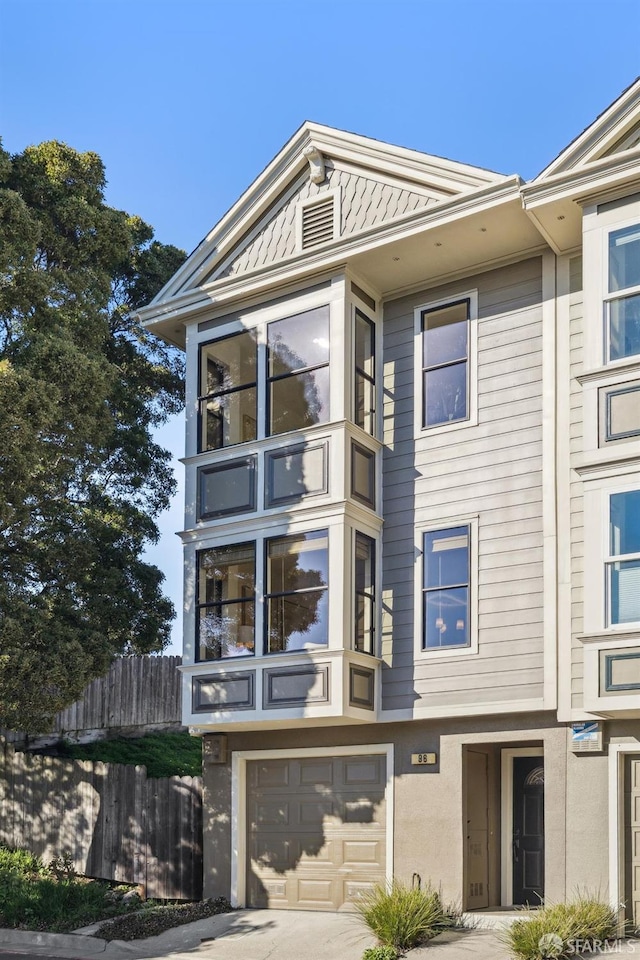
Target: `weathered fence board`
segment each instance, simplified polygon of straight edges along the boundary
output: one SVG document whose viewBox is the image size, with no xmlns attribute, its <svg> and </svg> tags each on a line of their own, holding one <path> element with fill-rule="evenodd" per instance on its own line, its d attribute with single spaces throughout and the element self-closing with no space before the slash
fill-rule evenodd
<svg viewBox="0 0 640 960">
<path fill-rule="evenodd" d="M 120 882 L 144 885 L 148 898 L 200 900 L 202 893 L 202 779 L 189 777 L 147 778 L 145 767 L 66 760 L 18 752 L 4 740 L 0 740 L 0 843 L 13 847 L 25 847 L 46 861 L 69 853 L 78 874 Z"/>
<path fill-rule="evenodd" d="M 63 737 L 72 741 L 87 742 L 106 738 L 121 733 L 140 736 L 150 732 L 182 729 L 181 675 L 178 669 L 182 662 L 179 656 L 132 656 L 115 660 L 106 676 L 92 682 L 85 690 L 82 698 L 65 709 L 56 716 L 51 733 L 40 736 L 26 736 L 23 732 L 0 730 L 0 734 L 10 742 L 37 747 L 59 741 Z"/>
</svg>

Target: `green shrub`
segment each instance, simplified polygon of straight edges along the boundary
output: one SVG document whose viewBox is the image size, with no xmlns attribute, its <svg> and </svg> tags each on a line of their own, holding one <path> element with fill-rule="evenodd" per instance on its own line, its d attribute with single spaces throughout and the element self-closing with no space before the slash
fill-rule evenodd
<svg viewBox="0 0 640 960">
<path fill-rule="evenodd" d="M 550 958 L 564 958 L 574 956 L 584 950 L 593 953 L 604 947 L 605 941 L 616 939 L 617 927 L 616 914 L 609 905 L 592 896 L 580 895 L 569 903 L 554 904 L 535 911 L 523 910 L 523 919 L 515 921 L 503 934 L 502 938 L 512 955 L 519 960 L 546 960 Z"/>
<path fill-rule="evenodd" d="M 393 947 L 397 952 L 402 952 L 430 939 L 445 929 L 455 925 L 455 920 L 443 907 L 439 893 L 429 885 L 421 889 L 417 887 L 411 888 L 395 880 L 387 885 L 377 885 L 370 893 L 366 893 L 354 904 L 364 921 L 377 938 L 381 945 Z"/>
<path fill-rule="evenodd" d="M 125 908 L 109 899 L 110 888 L 108 884 L 70 876 L 60 880 L 36 857 L 24 850 L 13 850 L 0 846 L 0 927 L 60 932 L 67 931 L 120 912 Z"/>
<path fill-rule="evenodd" d="M 398 954 L 394 948 L 390 946 L 378 946 L 366 949 L 363 954 L 362 960 L 397 960 Z"/>
<path fill-rule="evenodd" d="M 60 753 L 72 759 L 145 766 L 149 777 L 190 776 L 202 776 L 201 739 L 188 735 L 188 732 L 150 734 L 139 738 L 115 738 L 82 745 L 64 742 L 59 749 Z"/>
</svg>

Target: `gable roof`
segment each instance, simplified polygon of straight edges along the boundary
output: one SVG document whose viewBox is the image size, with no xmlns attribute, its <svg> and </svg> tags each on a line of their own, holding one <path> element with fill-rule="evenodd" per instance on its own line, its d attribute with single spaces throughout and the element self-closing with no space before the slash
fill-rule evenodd
<svg viewBox="0 0 640 960">
<path fill-rule="evenodd" d="M 340 239 L 390 220 L 400 220 L 416 211 L 459 196 L 504 183 L 512 179 L 493 172 L 306 121 L 247 190 L 214 227 L 152 302 L 153 306 L 220 280 L 261 269 L 273 261 L 286 259 L 300 253 L 295 224 L 298 209 L 307 201 L 315 202 L 334 191 L 345 195 L 342 210 L 338 209 Z"/>
<path fill-rule="evenodd" d="M 640 143 L 640 76 L 580 134 L 534 179 L 535 183 L 546 180 L 552 176 L 576 170 L 605 157 L 637 147 Z"/>
</svg>

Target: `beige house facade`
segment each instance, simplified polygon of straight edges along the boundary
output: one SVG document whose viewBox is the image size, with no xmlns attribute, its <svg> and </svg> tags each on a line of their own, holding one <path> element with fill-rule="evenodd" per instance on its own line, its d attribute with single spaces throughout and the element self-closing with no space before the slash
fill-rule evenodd
<svg viewBox="0 0 640 960">
<path fill-rule="evenodd" d="M 183 720 L 203 742 L 205 797 L 205 896 L 224 895 L 242 907 L 348 910 L 359 893 L 390 877 L 439 884 L 445 897 L 470 911 L 562 900 L 581 887 L 605 893 L 626 917 L 640 920 L 640 81 L 636 81 L 531 183 L 305 122 L 140 316 L 151 331 L 185 349 L 187 366 Z"/>
</svg>

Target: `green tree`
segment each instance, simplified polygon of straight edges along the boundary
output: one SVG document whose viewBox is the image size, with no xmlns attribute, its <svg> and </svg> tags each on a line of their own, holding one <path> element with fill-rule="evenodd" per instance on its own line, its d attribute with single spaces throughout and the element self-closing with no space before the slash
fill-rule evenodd
<svg viewBox="0 0 640 960">
<path fill-rule="evenodd" d="M 139 218 L 104 204 L 105 170 L 99 156 L 52 141 L 11 156 L 0 147 L 0 725 L 30 730 L 45 729 L 52 715 L 79 696 L 88 682 L 105 673 L 114 656 L 162 649 L 168 639 L 173 608 L 161 590 L 163 574 L 141 558 L 145 546 L 159 537 L 155 520 L 175 491 L 168 453 L 153 442 L 153 429 L 183 406 L 182 354 L 142 330 L 134 311 L 151 298 L 184 260 L 184 252 L 153 240 L 153 230 Z"/>
</svg>

